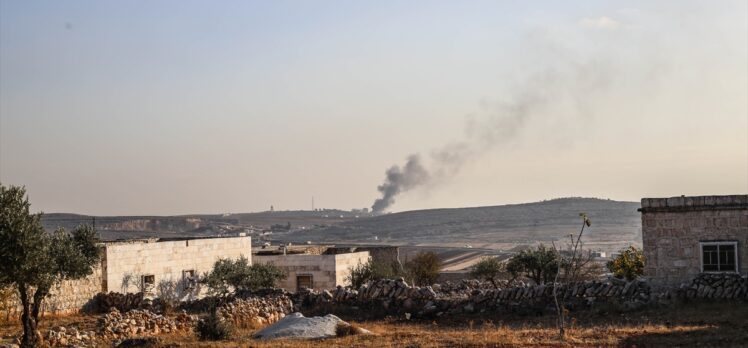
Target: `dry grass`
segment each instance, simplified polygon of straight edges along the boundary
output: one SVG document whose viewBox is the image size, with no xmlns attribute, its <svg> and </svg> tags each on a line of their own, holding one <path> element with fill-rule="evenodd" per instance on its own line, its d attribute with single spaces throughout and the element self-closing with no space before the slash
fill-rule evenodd
<svg viewBox="0 0 748 348">
<path fill-rule="evenodd" d="M 526 346 L 535 347 L 587 347 L 610 346 L 638 347 L 727 346 L 748 346 L 748 303 L 697 303 L 668 308 L 652 309 L 622 314 L 618 313 L 576 313 L 564 341 L 560 340 L 552 316 L 538 317 L 508 317 L 472 316 L 434 321 L 405 321 L 392 318 L 382 320 L 359 322 L 352 321 L 352 324 L 371 330 L 375 335 L 353 335 L 322 340 L 305 341 L 294 340 L 261 341 L 250 339 L 253 329 L 239 329 L 234 339 L 228 341 L 212 342 L 200 341 L 193 336 L 181 335 L 160 336 L 162 347 L 337 347 L 491 347 Z M 45 326 L 76 323 L 95 323 L 95 317 L 77 316 L 54 319 Z M 19 329 L 17 324 L 0 326 L 1 333 Z"/>
</svg>

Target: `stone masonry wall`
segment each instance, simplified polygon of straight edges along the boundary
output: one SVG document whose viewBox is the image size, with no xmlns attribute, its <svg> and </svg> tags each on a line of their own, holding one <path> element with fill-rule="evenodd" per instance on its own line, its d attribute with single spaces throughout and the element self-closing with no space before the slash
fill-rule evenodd
<svg viewBox="0 0 748 348">
<path fill-rule="evenodd" d="M 700 242 L 721 241 L 737 241 L 738 253 L 738 268 L 740 273 L 745 274 L 748 270 L 748 195 L 737 195 L 733 196 L 702 196 L 698 197 L 648 198 L 642 199 L 642 230 L 645 261 L 645 274 L 655 286 L 676 286 L 697 276 L 701 270 L 701 255 Z"/>
<path fill-rule="evenodd" d="M 87 308 L 91 303 L 93 297 L 98 293 L 102 291 L 102 270 L 100 266 L 96 266 L 93 270 L 92 274 L 82 279 L 76 280 L 66 280 L 52 286 L 49 296 L 45 298 L 42 309 L 43 313 L 58 315 L 76 313 Z M 20 300 L 18 297 L 18 292 L 14 291 L 11 300 L 11 311 L 10 315 L 14 316 L 20 313 L 22 309 Z"/>
</svg>

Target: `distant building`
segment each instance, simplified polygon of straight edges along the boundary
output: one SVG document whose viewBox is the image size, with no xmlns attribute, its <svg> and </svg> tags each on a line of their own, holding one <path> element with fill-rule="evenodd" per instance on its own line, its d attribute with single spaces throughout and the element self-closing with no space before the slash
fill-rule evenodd
<svg viewBox="0 0 748 348">
<path fill-rule="evenodd" d="M 643 250 L 645 258 L 645 274 L 656 286 L 676 286 L 691 279 L 700 273 L 729 273 L 748 274 L 748 195 L 732 195 L 730 196 L 708 196 L 660 198 L 645 198 L 641 200 L 641 207 Z"/>
<path fill-rule="evenodd" d="M 603 251 L 591 251 L 590 253 L 592 258 L 605 258 L 607 257 L 607 253 Z"/>
<path fill-rule="evenodd" d="M 253 255 L 253 261 L 258 264 L 270 264 L 278 267 L 287 272 L 287 278 L 279 282 L 278 286 L 289 291 L 297 291 L 303 288 L 316 289 L 314 290 L 332 289 L 339 285 L 351 285 L 348 279 L 351 269 L 359 264 L 367 263 L 370 256 L 368 251 L 346 253 L 331 255 L 295 254 L 261 255 Z"/>
</svg>

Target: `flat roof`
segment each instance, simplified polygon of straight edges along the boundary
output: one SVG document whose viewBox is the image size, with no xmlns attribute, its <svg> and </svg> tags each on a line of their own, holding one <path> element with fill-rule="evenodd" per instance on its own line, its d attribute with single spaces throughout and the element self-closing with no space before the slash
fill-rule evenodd
<svg viewBox="0 0 748 348">
<path fill-rule="evenodd" d="M 641 198 L 641 207 L 637 210 L 642 213 L 655 212 L 670 212 L 687 211 L 710 210 L 733 210 L 748 209 L 748 194 L 746 195 L 722 195 L 700 196 L 682 196 L 666 198 Z"/>
</svg>

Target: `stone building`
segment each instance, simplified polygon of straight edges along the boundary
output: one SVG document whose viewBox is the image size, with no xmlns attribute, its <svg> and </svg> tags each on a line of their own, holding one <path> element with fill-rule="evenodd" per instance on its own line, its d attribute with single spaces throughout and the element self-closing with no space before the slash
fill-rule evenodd
<svg viewBox="0 0 748 348">
<path fill-rule="evenodd" d="M 288 276 L 278 286 L 290 291 L 297 291 L 303 287 L 317 290 L 332 289 L 339 285 L 345 286 L 351 283 L 345 279 L 350 275 L 350 270 L 357 265 L 368 262 L 370 255 L 368 251 L 334 254 L 305 254 L 253 255 L 253 261 L 259 264 L 271 264 L 285 270 Z"/>
<path fill-rule="evenodd" d="M 95 266 L 91 275 L 80 280 L 66 280 L 52 287 L 49 297 L 45 300 L 43 311 L 47 313 L 61 314 L 75 312 L 83 309 L 98 292 L 138 292 L 143 291 L 150 296 L 159 296 L 159 289 L 171 291 L 180 299 L 188 299 L 205 294 L 197 282 L 197 276 L 211 270 L 215 261 L 221 258 L 235 259 L 243 256 L 251 260 L 251 237 L 226 237 L 220 238 L 186 239 L 160 239 L 130 240 L 102 243 L 102 258 L 100 264 Z M 14 298 L 13 305 L 8 307 L 11 311 L 20 309 L 20 301 Z"/>
<path fill-rule="evenodd" d="M 744 275 L 748 274 L 748 195 L 732 195 L 728 196 L 705 196 L 661 198 L 645 198 L 641 200 L 643 250 L 645 258 L 645 274 L 656 286 L 677 286 L 692 279 L 700 273 L 735 273 Z"/>
<path fill-rule="evenodd" d="M 197 282 L 198 276 L 211 270 L 215 262 L 220 258 L 238 259 L 243 256 L 252 261 L 251 237 L 234 237 L 191 239 L 175 239 L 135 240 L 106 243 L 103 261 L 103 291 L 112 291 L 124 293 L 143 292 L 152 296 L 158 295 L 159 289 L 173 291 L 180 299 L 187 299 L 201 295 L 200 287 Z"/>
</svg>

